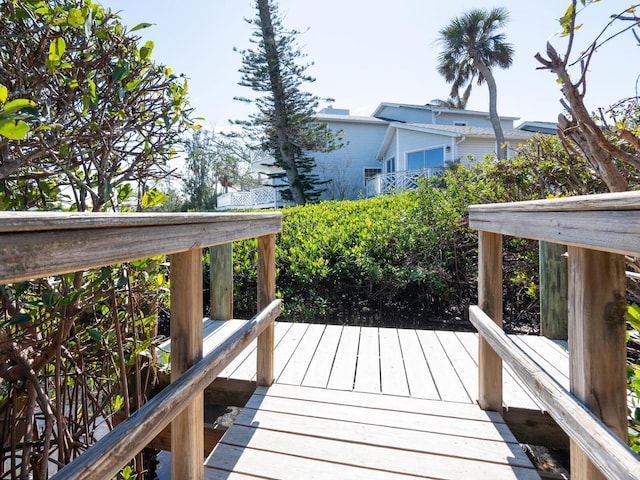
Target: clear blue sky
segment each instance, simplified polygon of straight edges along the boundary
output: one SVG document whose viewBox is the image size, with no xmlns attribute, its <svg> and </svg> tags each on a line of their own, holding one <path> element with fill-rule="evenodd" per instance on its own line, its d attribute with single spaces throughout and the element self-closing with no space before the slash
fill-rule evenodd
<svg viewBox="0 0 640 480">
<path fill-rule="evenodd" d="M 352 114 L 369 115 L 380 102 L 423 104 L 435 98 L 447 99 L 449 87 L 435 69 L 439 47 L 435 43 L 437 33 L 450 19 L 471 8 L 505 6 L 511 11 L 511 19 L 505 30 L 508 40 L 515 48 L 514 64 L 510 69 L 497 71 L 499 114 L 525 119 L 554 121 L 561 111 L 559 86 L 550 72 L 538 70 L 534 54 L 545 49 L 546 42 L 550 41 L 561 51 L 564 40 L 557 36 L 559 29 L 558 19 L 564 12 L 570 0 L 537 0 L 502 2 L 483 0 L 452 0 L 438 3 L 425 0 L 325 0 L 321 1 L 281 0 L 279 4 L 284 26 L 306 32 L 299 37 L 300 47 L 314 64 L 308 72 L 318 80 L 305 88 L 317 96 L 335 98 L 334 107 L 350 109 Z M 206 118 L 206 123 L 218 129 L 228 127 L 228 119 L 245 119 L 252 108 L 233 100 L 233 96 L 250 96 L 250 90 L 239 86 L 241 59 L 232 47 L 245 48 L 251 35 L 251 27 L 242 19 L 255 16 L 254 1 L 247 0 L 103 0 L 102 5 L 120 13 L 125 24 L 131 28 L 143 20 L 155 26 L 139 32 L 143 40 L 155 41 L 154 59 L 189 77 L 191 103 L 196 108 L 195 115 Z M 637 60 L 640 48 L 630 32 L 601 49 L 592 64 L 586 100 L 588 109 L 606 107 L 620 98 L 635 95 L 636 81 L 640 71 Z M 579 32 L 576 52 L 587 45 L 607 22 L 609 15 L 623 10 L 631 4 L 627 1 L 607 0 L 590 6 L 580 17 L 585 26 Z M 488 107 L 488 96 L 484 85 L 475 87 L 467 108 L 486 111 Z"/>
</svg>

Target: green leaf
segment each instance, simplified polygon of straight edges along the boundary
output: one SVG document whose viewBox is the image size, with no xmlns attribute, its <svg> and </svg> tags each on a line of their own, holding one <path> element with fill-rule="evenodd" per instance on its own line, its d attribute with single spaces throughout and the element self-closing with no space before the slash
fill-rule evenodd
<svg viewBox="0 0 640 480">
<path fill-rule="evenodd" d="M 97 342 L 102 342 L 103 337 L 101 332 L 95 329 L 90 328 L 86 330 L 88 331 L 87 332 L 92 339 Z"/>
<path fill-rule="evenodd" d="M 127 183 L 126 183 L 118 187 L 117 188 L 117 197 L 119 202 L 123 202 L 127 200 L 132 195 L 133 191 L 131 184 Z"/>
<path fill-rule="evenodd" d="M 5 86 L 0 84 L 0 103 L 5 103 L 7 99 L 8 95 L 8 90 Z"/>
<path fill-rule="evenodd" d="M 5 113 L 9 113 L 16 112 L 24 108 L 29 107 L 33 107 L 37 104 L 34 101 L 26 99 L 15 99 L 5 104 L 4 109 L 0 112 Z"/>
<path fill-rule="evenodd" d="M 154 47 L 154 43 L 151 41 L 147 41 L 144 45 L 144 46 L 140 48 L 140 56 L 141 60 L 145 61 L 149 60 Z"/>
<path fill-rule="evenodd" d="M 144 208 L 150 208 L 158 205 L 164 202 L 169 199 L 169 196 L 157 190 L 149 190 L 144 194 L 140 205 Z"/>
<path fill-rule="evenodd" d="M 62 56 L 66 50 L 66 42 L 62 37 L 58 37 L 53 40 L 50 45 L 49 50 L 49 55 L 48 57 L 51 62 L 59 62 Z"/>
<path fill-rule="evenodd" d="M 76 8 L 72 8 L 68 13 L 67 18 L 67 22 L 70 26 L 74 27 L 78 27 L 83 25 L 85 20 L 81 9 Z"/>
<path fill-rule="evenodd" d="M 118 82 L 125 78 L 130 72 L 130 64 L 125 61 L 119 61 L 112 75 L 112 79 L 114 82 Z"/>
<path fill-rule="evenodd" d="M 143 23 L 140 23 L 131 29 L 130 32 L 133 32 L 151 27 L 154 24 L 146 22 L 141 22 Z"/>
<path fill-rule="evenodd" d="M 19 120 L 6 119 L 4 120 L 0 120 L 0 135 L 12 140 L 21 140 L 28 134 L 29 128 L 25 121 Z"/>
</svg>

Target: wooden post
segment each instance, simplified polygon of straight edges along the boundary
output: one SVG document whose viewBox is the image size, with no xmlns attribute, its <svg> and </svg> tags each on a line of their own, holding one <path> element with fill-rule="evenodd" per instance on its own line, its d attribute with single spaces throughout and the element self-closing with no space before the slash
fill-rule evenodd
<svg viewBox="0 0 640 480">
<path fill-rule="evenodd" d="M 478 297 L 479 306 L 498 326 L 502 328 L 502 281 L 502 235 L 479 230 L 478 235 L 479 242 Z M 480 407 L 485 410 L 502 411 L 502 360 L 484 339 L 480 335 L 479 340 L 479 395 L 478 402 Z"/>
<path fill-rule="evenodd" d="M 568 284 L 567 247 L 564 245 L 540 241 L 539 246 L 540 324 L 540 334 L 551 339 L 568 340 L 568 313 L 567 294 Z"/>
<path fill-rule="evenodd" d="M 203 340 L 202 319 L 203 315 L 202 292 L 202 250 L 198 248 L 170 256 L 171 331 L 171 380 L 175 381 L 190 367 L 202 358 Z M 171 446 L 172 450 L 171 477 L 175 479 L 200 478 L 204 477 L 203 456 L 203 440 L 204 416 L 203 391 L 193 392 L 191 404 L 172 422 Z"/>
<path fill-rule="evenodd" d="M 233 318 L 233 243 L 228 243 L 215 246 L 209 248 L 210 256 L 210 318 L 216 320 L 229 320 Z"/>
<path fill-rule="evenodd" d="M 275 234 L 270 234 L 264 236 L 258 237 L 258 276 L 257 283 L 258 289 L 257 298 L 259 311 L 266 307 L 271 301 L 275 300 L 276 294 L 275 274 L 276 270 L 275 255 Z M 274 380 L 274 323 L 272 322 L 263 332 L 258 338 L 257 347 L 257 384 L 261 386 L 270 386 Z"/>
<path fill-rule="evenodd" d="M 622 255 L 569 246 L 569 291 L 569 338 L 570 390 L 579 399 L 617 435 L 627 443 L 626 368 L 625 319 L 626 312 L 624 259 Z M 577 446 L 571 441 L 571 478 L 578 480 L 593 480 L 606 478 Z"/>
</svg>

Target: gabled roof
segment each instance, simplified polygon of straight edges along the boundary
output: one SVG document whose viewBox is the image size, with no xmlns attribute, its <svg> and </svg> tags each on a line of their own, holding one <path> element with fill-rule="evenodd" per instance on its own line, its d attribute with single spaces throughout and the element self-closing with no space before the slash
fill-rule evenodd
<svg viewBox="0 0 640 480">
<path fill-rule="evenodd" d="M 451 108 L 444 106 L 428 104 L 424 105 L 417 105 L 396 103 L 382 102 L 372 114 L 373 118 L 380 115 L 385 107 L 416 109 L 435 112 L 448 113 L 466 116 L 481 116 L 486 118 L 490 117 L 488 112 Z M 516 120 L 520 117 L 514 117 L 500 116 L 500 120 Z"/>
</svg>

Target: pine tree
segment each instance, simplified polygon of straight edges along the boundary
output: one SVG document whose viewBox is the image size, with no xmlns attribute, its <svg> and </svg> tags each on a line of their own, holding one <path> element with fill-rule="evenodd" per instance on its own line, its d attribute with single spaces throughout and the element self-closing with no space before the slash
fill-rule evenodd
<svg viewBox="0 0 640 480">
<path fill-rule="evenodd" d="M 283 191 L 283 198 L 292 200 L 297 206 L 317 200 L 322 192 L 322 182 L 314 172 L 315 162 L 310 153 L 321 151 L 330 151 L 340 147 L 338 138 L 323 124 L 316 121 L 314 117 L 320 98 L 300 89 L 303 83 L 316 81 L 305 72 L 310 65 L 299 61 L 306 56 L 298 49 L 295 41 L 299 31 L 285 29 L 280 20 L 276 3 L 268 0 L 256 0 L 255 5 L 258 15 L 255 19 L 246 21 L 256 27 L 251 40 L 253 48 L 241 51 L 243 67 L 239 70 L 242 75 L 240 85 L 248 87 L 263 95 L 253 100 L 242 98 L 238 99 L 255 103 L 259 112 L 251 115 L 249 120 L 236 122 L 244 127 L 249 136 L 260 139 L 261 147 L 275 159 L 273 164 L 285 172 L 274 177 L 286 177 L 289 188 Z"/>
</svg>

